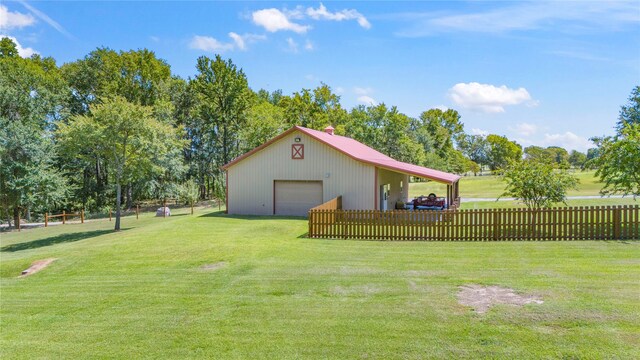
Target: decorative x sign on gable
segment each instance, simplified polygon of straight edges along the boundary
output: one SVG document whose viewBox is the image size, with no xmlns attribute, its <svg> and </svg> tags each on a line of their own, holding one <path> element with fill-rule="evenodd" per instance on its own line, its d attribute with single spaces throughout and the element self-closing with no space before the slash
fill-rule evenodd
<svg viewBox="0 0 640 360">
<path fill-rule="evenodd" d="M 292 149 L 291 158 L 294 159 L 304 159 L 304 145 L 302 144 L 292 144 Z"/>
</svg>

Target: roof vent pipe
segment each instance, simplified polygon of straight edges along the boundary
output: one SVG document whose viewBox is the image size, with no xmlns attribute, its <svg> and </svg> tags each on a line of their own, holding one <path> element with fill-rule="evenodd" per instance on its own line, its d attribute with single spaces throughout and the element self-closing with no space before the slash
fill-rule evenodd
<svg viewBox="0 0 640 360">
<path fill-rule="evenodd" d="M 334 133 L 334 128 L 330 125 L 328 126 L 324 129 L 324 132 L 330 135 L 333 135 Z"/>
</svg>

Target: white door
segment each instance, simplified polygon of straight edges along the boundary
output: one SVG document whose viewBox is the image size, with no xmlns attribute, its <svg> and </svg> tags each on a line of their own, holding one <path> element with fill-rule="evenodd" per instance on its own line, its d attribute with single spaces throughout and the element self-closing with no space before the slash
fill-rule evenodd
<svg viewBox="0 0 640 360">
<path fill-rule="evenodd" d="M 275 200 L 275 215 L 307 216 L 309 209 L 323 203 L 323 198 L 322 181 L 275 181 L 275 192 L 274 196 Z"/>
<path fill-rule="evenodd" d="M 389 210 L 388 209 L 388 201 L 390 186 L 389 184 L 385 184 L 380 186 L 380 210 L 385 211 Z"/>
</svg>

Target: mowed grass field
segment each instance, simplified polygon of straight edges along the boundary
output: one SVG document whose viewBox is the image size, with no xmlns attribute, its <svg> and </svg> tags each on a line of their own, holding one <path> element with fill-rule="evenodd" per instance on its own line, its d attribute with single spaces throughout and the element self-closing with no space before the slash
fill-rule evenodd
<svg viewBox="0 0 640 360">
<path fill-rule="evenodd" d="M 379 242 L 305 239 L 307 223 L 303 218 L 231 217 L 207 209 L 190 216 L 124 218 L 122 232 L 112 233 L 113 222 L 99 221 L 0 234 L 0 359 L 65 358 L 253 358 L 276 359 L 296 358 L 401 359 L 445 358 L 590 359 L 607 358 L 640 359 L 640 241 L 512 242 Z M 456 300 L 460 285 L 497 285 L 540 297 L 545 303 L 522 306 L 498 305 L 481 315 Z M 22 278 L 17 276 L 35 260 L 58 259 L 38 273 Z"/>
<path fill-rule="evenodd" d="M 487 176 L 471 176 L 463 177 L 460 181 L 460 196 L 463 198 L 497 199 L 504 191 L 505 187 L 505 182 L 498 176 L 489 175 Z M 602 185 L 595 176 L 595 171 L 580 171 L 576 170 L 571 172 L 579 179 L 579 184 L 577 189 L 572 189 L 567 192 L 567 196 L 599 196 Z M 567 206 L 596 206 L 619 205 L 640 205 L 640 201 L 632 199 L 634 197 L 616 198 L 603 197 L 595 199 L 571 199 L 567 201 Z M 431 193 L 435 193 L 439 196 L 446 196 L 446 185 L 433 182 L 426 182 L 422 183 L 409 183 L 409 196 L 410 198 Z M 461 209 L 506 208 L 523 207 L 522 203 L 515 201 L 481 201 L 483 202 L 462 203 Z M 561 202 L 555 206 L 565 206 Z"/>
</svg>

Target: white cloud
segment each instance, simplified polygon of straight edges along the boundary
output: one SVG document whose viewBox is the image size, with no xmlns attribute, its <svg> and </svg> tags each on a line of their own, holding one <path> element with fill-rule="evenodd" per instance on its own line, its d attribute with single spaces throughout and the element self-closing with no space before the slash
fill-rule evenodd
<svg viewBox="0 0 640 360">
<path fill-rule="evenodd" d="M 519 124 L 518 124 L 513 128 L 510 127 L 511 130 L 520 135 L 525 136 L 530 136 L 534 134 L 538 131 L 538 127 L 534 124 L 525 123 L 521 123 Z"/>
<path fill-rule="evenodd" d="M 247 44 L 260 40 L 267 39 L 264 35 L 247 34 L 241 35 L 231 32 L 227 35 L 231 38 L 232 42 L 222 42 L 212 37 L 196 35 L 191 40 L 189 44 L 189 48 L 210 52 L 220 52 L 231 51 L 236 49 L 244 51 L 247 50 Z"/>
<path fill-rule="evenodd" d="M 365 105 L 375 106 L 377 103 L 377 101 L 371 97 L 366 95 L 362 95 L 356 98 L 359 103 L 367 104 Z"/>
<path fill-rule="evenodd" d="M 489 131 L 477 128 L 472 128 L 471 131 L 472 135 L 478 135 L 485 136 L 489 134 Z"/>
<path fill-rule="evenodd" d="M 233 41 L 238 49 L 243 51 L 247 50 L 247 44 L 266 39 L 266 36 L 262 35 L 252 34 L 248 34 L 240 35 L 231 31 L 228 35 Z"/>
<path fill-rule="evenodd" d="M 21 4 L 37 17 L 49 25 L 62 34 L 71 39 L 75 39 L 73 35 L 68 32 L 65 28 L 46 14 L 24 1 L 21 1 Z"/>
<path fill-rule="evenodd" d="M 314 46 L 312 42 L 310 40 L 306 40 L 305 43 L 305 47 L 304 45 L 305 50 L 310 51 L 314 50 Z"/>
<path fill-rule="evenodd" d="M 37 51 L 29 47 L 23 47 L 18 41 L 15 37 L 0 34 L 0 39 L 5 38 L 5 37 L 11 39 L 16 45 L 17 50 L 20 57 L 27 58 L 33 55 L 33 54 L 37 54 Z"/>
<path fill-rule="evenodd" d="M 569 150 L 576 150 L 586 152 L 588 148 L 594 147 L 593 143 L 587 139 L 579 136 L 571 132 L 568 131 L 563 134 L 544 134 L 543 144 L 546 146 L 559 146 Z"/>
<path fill-rule="evenodd" d="M 190 48 L 210 52 L 223 52 L 234 49 L 234 45 L 231 43 L 223 43 L 212 37 L 195 35 L 189 44 Z"/>
<path fill-rule="evenodd" d="M 337 21 L 352 20 L 356 20 L 360 26 L 366 29 L 370 29 L 371 25 L 367 19 L 360 13 L 354 9 L 346 9 L 336 12 L 332 13 L 328 11 L 326 7 L 321 3 L 317 9 L 310 7 L 306 10 L 306 14 L 311 18 L 315 20 L 324 20 Z"/>
<path fill-rule="evenodd" d="M 160 38 L 156 36 L 150 36 L 149 39 L 154 42 L 156 43 L 160 42 Z"/>
<path fill-rule="evenodd" d="M 459 83 L 453 86 L 449 91 L 449 97 L 457 104 L 469 109 L 482 111 L 488 113 L 500 113 L 505 111 L 504 107 L 508 105 L 515 105 L 527 102 L 532 105 L 535 105 L 535 101 L 533 101 L 529 93 L 525 88 L 511 89 L 503 85 L 499 87 L 488 84 L 482 84 L 475 82 L 469 83 Z"/>
<path fill-rule="evenodd" d="M 445 105 L 440 104 L 442 105 L 438 105 L 431 108 L 436 109 L 438 109 L 444 112 L 450 109 L 449 108 L 449 107 Z"/>
<path fill-rule="evenodd" d="M 342 87 L 339 86 L 335 88 L 335 93 L 338 94 L 343 94 L 345 91 L 346 90 Z"/>
<path fill-rule="evenodd" d="M 463 32 L 504 33 L 514 31 L 520 31 L 555 28 L 559 31 L 569 32 L 586 31 L 616 31 L 625 26 L 636 26 L 640 21 L 640 14 L 637 7 L 637 2 L 631 1 L 541 1 L 537 2 L 522 2 L 509 6 L 496 7 L 487 11 L 458 14 L 447 14 L 432 12 L 422 13 L 396 14 L 406 21 L 413 21 L 412 26 L 402 31 L 398 35 L 411 37 L 432 35 L 437 32 L 447 32 L 458 31 Z"/>
<path fill-rule="evenodd" d="M 7 7 L 3 5 L 0 5 L 0 29 L 8 29 L 21 28 L 35 24 L 35 18 L 30 14 L 26 14 L 18 12 L 13 12 L 9 11 Z"/>
<path fill-rule="evenodd" d="M 304 33 L 310 29 L 310 26 L 297 24 L 289 20 L 286 14 L 279 10 L 274 8 L 264 9 L 256 11 L 252 13 L 252 19 L 255 24 L 264 27 L 268 32 L 287 31 L 292 31 L 298 33 Z"/>
<path fill-rule="evenodd" d="M 286 40 L 288 48 L 287 48 L 289 52 L 297 53 L 298 51 L 298 46 L 297 42 L 290 37 L 286 39 Z"/>
<path fill-rule="evenodd" d="M 354 87 L 354 89 L 353 90 L 356 95 L 367 95 L 372 93 L 373 91 L 373 89 L 369 87 Z"/>
</svg>

